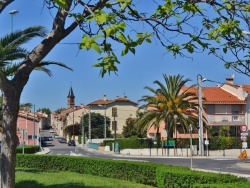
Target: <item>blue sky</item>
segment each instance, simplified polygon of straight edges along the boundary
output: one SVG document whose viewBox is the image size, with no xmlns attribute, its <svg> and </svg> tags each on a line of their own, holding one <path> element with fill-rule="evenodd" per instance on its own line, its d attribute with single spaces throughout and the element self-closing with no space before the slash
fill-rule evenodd
<svg viewBox="0 0 250 188">
<path fill-rule="evenodd" d="M 154 87 L 153 81 L 158 80 L 163 81 L 163 74 L 172 75 L 180 74 L 187 78 L 193 79 L 190 85 L 197 82 L 197 75 L 200 74 L 205 78 L 219 82 L 224 82 L 226 78 L 234 74 L 236 84 L 249 84 L 250 79 L 246 76 L 224 68 L 223 62 L 206 53 L 196 54 L 192 55 L 193 59 L 183 58 L 178 57 L 175 60 L 170 53 L 166 53 L 164 49 L 159 43 L 155 42 L 141 46 L 136 49 L 136 55 L 130 54 L 120 59 L 121 63 L 118 67 L 119 71 L 117 76 L 113 73 L 102 78 L 99 74 L 100 69 L 92 67 L 98 57 L 98 55 L 92 51 L 79 51 L 77 45 L 67 45 L 64 43 L 76 43 L 81 40 L 82 32 L 77 30 L 55 47 L 45 59 L 46 60 L 56 61 L 64 63 L 73 68 L 73 72 L 54 66 L 49 67 L 54 76 L 50 77 L 43 72 L 33 72 L 30 77 L 28 83 L 25 87 L 21 97 L 21 103 L 25 103 L 29 102 L 35 105 L 36 109 L 45 107 L 49 108 L 53 111 L 62 107 L 67 107 L 67 97 L 71 84 L 75 95 L 76 106 L 81 104 L 79 103 L 87 104 L 98 99 L 102 99 L 105 93 L 110 101 L 118 96 L 122 97 L 125 95 L 131 100 L 136 102 L 144 95 L 149 93 L 143 88 L 146 86 Z M 46 7 L 43 8 L 43 1 L 29 0 L 25 0 L 25 4 L 22 0 L 16 0 L 3 11 L 0 17 L 1 36 L 11 32 L 11 24 L 13 24 L 13 30 L 22 29 L 32 26 L 39 25 L 43 25 L 50 31 L 53 18 Z M 28 44 L 27 49 L 33 49 L 42 39 L 36 39 Z M 11 22 L 11 16 L 8 12 L 15 9 L 20 12 L 13 16 L 13 22 Z M 202 86 L 214 86 L 216 83 L 204 82 Z"/>
</svg>

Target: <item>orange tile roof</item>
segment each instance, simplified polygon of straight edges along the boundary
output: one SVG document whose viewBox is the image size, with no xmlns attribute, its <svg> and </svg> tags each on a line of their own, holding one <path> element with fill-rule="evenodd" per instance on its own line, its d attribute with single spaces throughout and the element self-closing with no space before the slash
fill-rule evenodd
<svg viewBox="0 0 250 188">
<path fill-rule="evenodd" d="M 223 103 L 223 104 L 228 103 L 233 104 L 231 103 L 242 104 L 246 104 L 246 101 L 244 100 L 239 99 L 237 96 L 233 95 L 230 93 L 224 90 L 219 87 L 202 87 L 202 93 L 204 98 L 203 103 L 206 104 Z"/>
<path fill-rule="evenodd" d="M 137 105 L 138 104 L 132 101 L 127 98 L 118 98 L 120 97 L 116 98 L 115 100 L 105 100 L 107 101 L 101 100 L 97 100 L 88 104 L 88 106 L 91 105 L 101 105 L 110 104 L 116 102 L 129 102 Z"/>
<path fill-rule="evenodd" d="M 249 95 L 250 93 L 250 85 L 242 85 L 242 86 L 245 92 L 246 91 Z"/>
<path fill-rule="evenodd" d="M 206 104 L 246 104 L 246 101 L 244 100 L 239 99 L 237 96 L 233 95 L 230 93 L 224 90 L 219 87 L 202 87 L 202 93 L 203 103 Z M 197 89 L 194 87 L 188 90 L 189 92 L 193 92 L 197 94 Z M 186 90 L 189 88 L 185 86 L 185 87 L 182 88 L 182 90 Z M 250 90 L 250 87 L 249 88 Z"/>
</svg>

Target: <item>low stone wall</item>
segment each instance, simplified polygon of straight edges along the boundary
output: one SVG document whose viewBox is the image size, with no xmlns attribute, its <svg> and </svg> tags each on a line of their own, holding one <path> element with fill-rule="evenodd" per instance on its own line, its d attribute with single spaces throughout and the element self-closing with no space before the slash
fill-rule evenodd
<svg viewBox="0 0 250 188">
<path fill-rule="evenodd" d="M 154 148 L 150 149 L 122 149 L 120 150 L 120 154 L 126 155 L 145 156 L 172 156 L 189 157 L 190 155 L 190 148 L 175 148 L 177 149 L 171 148 L 167 149 L 165 148 L 161 148 L 155 149 L 157 148 Z M 236 157 L 236 158 L 240 155 L 243 150 L 244 149 L 232 149 L 228 150 L 224 150 L 208 151 L 208 156 L 225 157 Z M 193 148 L 192 153 L 193 151 L 193 156 L 197 156 L 198 155 L 198 151 Z M 250 156 L 250 149 L 246 149 L 247 152 Z M 205 156 L 207 155 L 207 151 L 205 149 Z"/>
</svg>

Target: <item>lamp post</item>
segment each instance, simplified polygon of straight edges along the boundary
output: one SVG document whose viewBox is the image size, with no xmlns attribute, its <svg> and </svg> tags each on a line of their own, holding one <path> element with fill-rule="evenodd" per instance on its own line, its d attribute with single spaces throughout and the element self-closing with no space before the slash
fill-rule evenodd
<svg viewBox="0 0 250 188">
<path fill-rule="evenodd" d="M 202 156 L 204 155 L 203 137 L 203 128 L 202 111 L 203 111 L 202 104 L 202 96 L 201 87 L 201 83 L 207 79 L 202 79 L 202 77 L 199 73 L 197 77 L 198 93 L 198 108 L 199 130 L 199 155 Z"/>
<path fill-rule="evenodd" d="M 91 143 L 92 142 L 91 139 L 91 106 L 89 106 L 89 142 Z"/>
<path fill-rule="evenodd" d="M 84 142 L 85 138 L 84 140 L 85 136 L 84 133 L 85 135 L 84 130 L 84 124 L 83 119 L 84 115 L 83 113 L 82 120 L 82 146 L 84 146 Z"/>
<path fill-rule="evenodd" d="M 106 140 L 106 95 L 104 95 L 104 106 L 102 105 L 97 105 L 104 108 L 104 140 Z"/>
<path fill-rule="evenodd" d="M 13 33 L 13 16 L 19 12 L 18 10 L 11 10 L 12 11 L 9 11 L 10 16 L 11 14 L 11 33 Z"/>
<path fill-rule="evenodd" d="M 33 133 L 33 145 L 35 145 L 35 133 L 36 135 L 35 130 L 35 104 L 34 107 L 34 115 L 33 122 L 34 120 Z"/>
<path fill-rule="evenodd" d="M 192 170 L 193 163 L 193 159 L 192 155 L 193 157 L 192 146 L 192 126 L 191 123 L 189 127 L 190 135 L 190 167 Z"/>
<path fill-rule="evenodd" d="M 74 110 L 73 113 L 73 140 L 75 140 L 74 129 Z"/>
</svg>

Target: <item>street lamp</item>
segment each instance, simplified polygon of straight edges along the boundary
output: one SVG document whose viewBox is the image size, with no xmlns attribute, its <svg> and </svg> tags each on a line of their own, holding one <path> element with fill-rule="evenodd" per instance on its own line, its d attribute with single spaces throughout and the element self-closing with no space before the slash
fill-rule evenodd
<svg viewBox="0 0 250 188">
<path fill-rule="evenodd" d="M 101 105 L 97 105 L 104 108 L 104 138 L 106 141 L 106 95 L 104 95 L 104 106 L 100 104 Z"/>
<path fill-rule="evenodd" d="M 34 120 L 33 133 L 33 145 L 35 145 L 35 133 L 36 135 L 35 130 L 35 104 L 34 107 L 34 115 L 33 122 Z"/>
<path fill-rule="evenodd" d="M 10 16 L 11 14 L 11 33 L 13 33 L 13 16 L 19 12 L 18 10 L 11 10 L 12 11 L 9 11 Z"/>
<path fill-rule="evenodd" d="M 207 80 L 208 79 L 204 78 L 202 80 L 202 77 L 199 73 L 197 77 L 198 93 L 198 112 L 199 116 L 198 114 L 199 122 L 199 155 L 202 156 L 204 155 L 203 137 L 203 125 L 202 114 L 203 110 L 202 103 L 202 98 L 201 83 Z"/>
<path fill-rule="evenodd" d="M 85 109 L 85 107 L 83 105 L 82 103 L 81 106 L 83 109 L 82 117 L 80 116 L 78 117 L 82 119 L 82 146 L 84 146 L 84 139 L 85 141 L 84 137 L 85 139 L 84 130 L 84 124 L 83 120 Z"/>
<path fill-rule="evenodd" d="M 92 142 L 91 137 L 91 106 L 89 106 L 89 137 L 88 142 L 91 143 Z"/>
<path fill-rule="evenodd" d="M 192 126 L 190 123 L 189 127 L 190 135 L 190 160 L 191 164 L 190 167 L 192 170 L 193 164 L 193 159 L 192 155 L 193 157 L 192 146 Z"/>
</svg>

